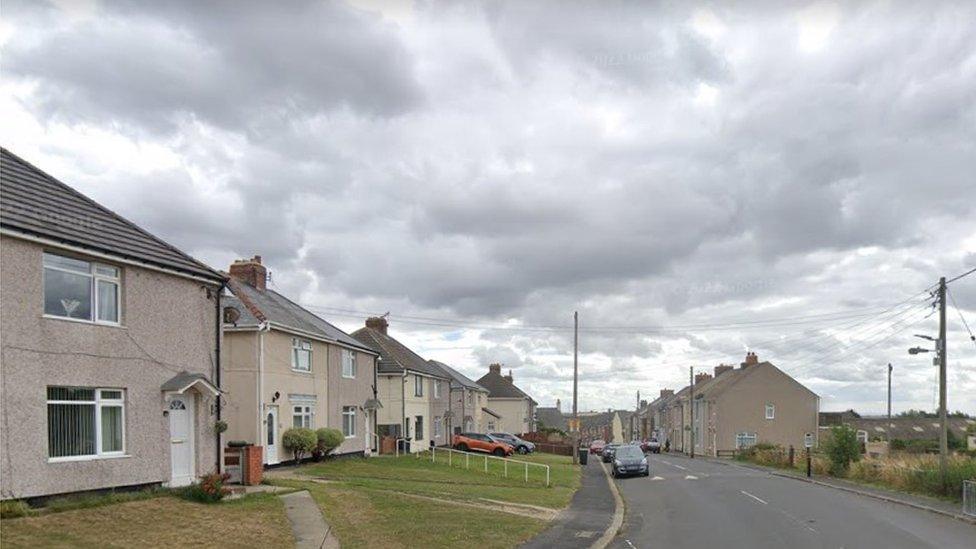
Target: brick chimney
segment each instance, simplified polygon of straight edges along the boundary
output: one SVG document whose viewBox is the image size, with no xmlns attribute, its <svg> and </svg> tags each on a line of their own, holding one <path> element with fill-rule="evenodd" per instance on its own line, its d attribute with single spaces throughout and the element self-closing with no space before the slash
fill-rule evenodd
<svg viewBox="0 0 976 549">
<path fill-rule="evenodd" d="M 695 385 L 697 385 L 702 382 L 710 380 L 712 377 L 712 375 L 704 372 L 702 372 L 695 375 Z"/>
<path fill-rule="evenodd" d="M 660 398 L 668 397 L 674 395 L 674 390 L 670 389 L 663 389 L 661 390 L 660 391 Z"/>
<path fill-rule="evenodd" d="M 725 364 L 714 367 L 714 375 L 716 378 L 723 373 L 734 369 L 734 367 L 730 365 L 723 365 Z"/>
<path fill-rule="evenodd" d="M 383 334 L 387 334 L 388 326 L 388 321 L 383 317 L 371 317 L 366 319 L 365 326 L 372 329 L 379 331 Z"/>
<path fill-rule="evenodd" d="M 490 373 L 500 374 L 501 370 L 501 365 L 497 363 L 494 363 L 489 365 L 489 369 Z"/>
<path fill-rule="evenodd" d="M 260 255 L 255 255 L 253 258 L 236 260 L 230 265 L 229 272 L 230 276 L 239 281 L 257 289 L 262 291 L 266 290 L 267 271 L 266 267 L 262 265 L 262 259 Z"/>
<path fill-rule="evenodd" d="M 513 377 L 511 369 L 510 369 L 507 375 L 503 377 L 509 382 L 512 383 L 513 381 Z"/>
<path fill-rule="evenodd" d="M 745 368 L 749 366 L 757 365 L 759 363 L 757 355 L 753 352 L 749 351 L 745 357 L 745 361 L 740 364 L 741 368 Z"/>
</svg>

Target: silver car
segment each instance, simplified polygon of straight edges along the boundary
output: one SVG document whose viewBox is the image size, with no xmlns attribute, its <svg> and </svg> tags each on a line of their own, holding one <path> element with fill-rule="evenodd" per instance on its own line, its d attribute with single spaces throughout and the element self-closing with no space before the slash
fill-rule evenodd
<svg viewBox="0 0 976 549">
<path fill-rule="evenodd" d="M 515 451 L 520 454 L 526 454 L 534 452 L 536 448 L 534 443 L 524 440 L 510 433 L 498 432 L 490 432 L 489 436 L 509 444 L 515 448 Z"/>
</svg>

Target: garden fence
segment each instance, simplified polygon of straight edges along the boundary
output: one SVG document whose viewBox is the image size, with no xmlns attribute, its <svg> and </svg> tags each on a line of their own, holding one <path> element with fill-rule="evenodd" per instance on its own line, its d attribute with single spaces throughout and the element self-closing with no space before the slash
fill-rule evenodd
<svg viewBox="0 0 976 549">
<path fill-rule="evenodd" d="M 503 464 L 502 470 L 504 477 L 508 478 L 510 469 L 513 476 L 522 471 L 525 482 L 529 482 L 529 468 L 534 466 L 545 470 L 545 485 L 550 487 L 550 465 L 535 463 L 485 454 L 467 452 L 441 447 L 430 447 L 428 451 L 416 454 L 418 458 L 429 453 L 431 462 L 436 462 L 438 453 L 447 454 L 448 466 L 453 467 L 455 461 L 466 469 L 472 469 L 472 460 L 475 468 L 483 469 L 486 474 L 489 470 L 489 460 L 494 460 Z M 479 460 L 484 462 L 478 465 Z"/>
</svg>

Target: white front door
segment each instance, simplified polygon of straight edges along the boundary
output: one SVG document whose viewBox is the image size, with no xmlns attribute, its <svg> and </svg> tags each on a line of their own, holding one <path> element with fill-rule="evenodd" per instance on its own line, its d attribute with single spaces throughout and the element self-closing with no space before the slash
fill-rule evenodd
<svg viewBox="0 0 976 549">
<path fill-rule="evenodd" d="M 265 449 L 265 462 L 268 464 L 278 464 L 279 460 L 276 441 L 278 434 L 278 406 L 270 406 L 265 415 L 266 432 Z"/>
<path fill-rule="evenodd" d="M 171 477 L 170 486 L 183 486 L 191 484 L 195 479 L 195 466 L 193 442 L 194 436 L 193 426 L 194 410 L 194 401 L 192 397 L 187 395 L 172 396 L 169 402 L 169 414 L 171 445 Z"/>
</svg>

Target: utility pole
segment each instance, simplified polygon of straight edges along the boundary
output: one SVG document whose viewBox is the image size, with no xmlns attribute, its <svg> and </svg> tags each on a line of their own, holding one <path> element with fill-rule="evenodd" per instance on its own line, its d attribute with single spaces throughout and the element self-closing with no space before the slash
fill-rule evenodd
<svg viewBox="0 0 976 549">
<path fill-rule="evenodd" d="M 573 414 L 574 428 L 576 432 L 574 438 L 575 442 L 573 452 L 573 465 L 578 464 L 579 456 L 580 435 L 578 409 L 578 311 L 574 311 L 574 364 L 573 387 Z"/>
<path fill-rule="evenodd" d="M 888 363 L 888 371 L 887 404 L 887 418 L 890 424 L 891 418 L 891 387 L 892 367 L 891 363 Z"/>
<path fill-rule="evenodd" d="M 690 386 L 689 401 L 690 423 L 690 437 L 689 435 L 690 443 L 690 458 L 694 459 L 694 432 L 695 427 L 694 406 L 694 377 L 693 366 L 689 366 Z"/>
<path fill-rule="evenodd" d="M 940 431 L 940 471 L 943 493 L 947 493 L 948 489 L 947 464 L 948 451 L 947 410 L 947 387 L 946 382 L 947 358 L 946 353 L 947 349 L 946 340 L 946 277 L 940 277 L 938 292 L 939 316 L 939 333 L 937 345 L 939 364 L 939 410 L 941 426 Z"/>
</svg>

